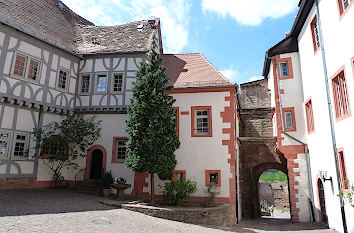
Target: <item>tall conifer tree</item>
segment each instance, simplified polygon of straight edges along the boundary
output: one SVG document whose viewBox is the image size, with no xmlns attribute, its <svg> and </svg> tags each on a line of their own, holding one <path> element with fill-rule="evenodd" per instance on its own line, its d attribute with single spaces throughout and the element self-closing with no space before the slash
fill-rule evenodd
<svg viewBox="0 0 354 233">
<path fill-rule="evenodd" d="M 146 63 L 141 63 L 140 67 L 136 74 L 137 78 L 137 82 L 133 86 L 133 96 L 131 100 L 131 105 L 128 110 L 128 117 L 126 130 L 129 136 L 127 147 L 129 150 L 128 157 L 125 162 L 126 166 L 136 172 L 145 172 L 150 173 L 151 181 L 151 201 L 154 202 L 154 174 L 156 173 L 163 181 L 171 178 L 177 162 L 174 153 L 181 146 L 177 134 L 174 119 L 174 110 L 172 106 L 175 101 L 172 95 L 167 92 L 172 89 L 168 87 L 169 79 L 166 74 L 166 69 L 162 64 L 162 58 L 156 51 L 156 43 L 154 40 L 152 47 L 148 54 Z"/>
</svg>

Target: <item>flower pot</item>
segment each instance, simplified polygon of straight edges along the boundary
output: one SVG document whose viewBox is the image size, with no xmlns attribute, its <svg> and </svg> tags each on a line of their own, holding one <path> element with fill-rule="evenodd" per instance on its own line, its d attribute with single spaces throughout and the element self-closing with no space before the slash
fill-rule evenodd
<svg viewBox="0 0 354 233">
<path fill-rule="evenodd" d="M 110 193 L 111 189 L 109 188 L 110 189 L 103 188 L 103 196 L 105 197 L 109 197 L 110 195 Z"/>
</svg>

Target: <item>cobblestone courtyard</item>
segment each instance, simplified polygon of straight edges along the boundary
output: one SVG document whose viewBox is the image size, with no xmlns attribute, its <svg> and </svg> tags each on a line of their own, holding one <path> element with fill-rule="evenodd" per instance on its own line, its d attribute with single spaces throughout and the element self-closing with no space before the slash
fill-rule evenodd
<svg viewBox="0 0 354 233">
<path fill-rule="evenodd" d="M 290 224 L 283 220 L 271 220 L 243 221 L 241 224 L 234 227 L 222 228 L 214 228 L 207 226 L 201 226 L 160 219 L 122 209 L 115 209 L 98 203 L 96 196 L 75 193 L 69 190 L 0 190 L 0 232 L 108 232 L 141 232 L 145 233 L 152 232 L 269 232 L 270 230 L 274 232 L 309 232 L 313 233 L 322 232 L 333 233 L 333 231 L 326 229 L 319 229 L 319 225 L 310 223 L 304 224 Z"/>
</svg>

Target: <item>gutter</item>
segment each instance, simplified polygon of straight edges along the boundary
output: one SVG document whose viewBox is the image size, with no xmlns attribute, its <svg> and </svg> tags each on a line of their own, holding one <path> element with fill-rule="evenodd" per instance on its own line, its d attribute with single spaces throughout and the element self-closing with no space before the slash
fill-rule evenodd
<svg viewBox="0 0 354 233">
<path fill-rule="evenodd" d="M 337 154 L 337 149 L 335 133 L 334 122 L 332 112 L 333 112 L 330 94 L 328 79 L 327 65 L 325 53 L 324 43 L 321 24 L 321 23 L 318 0 L 315 0 L 318 28 L 320 43 L 322 57 L 323 67 L 326 89 L 326 94 L 328 106 L 328 111 L 330 122 L 331 134 L 332 140 L 333 154 L 335 162 L 336 174 L 337 182 L 338 186 L 338 190 L 342 190 L 343 185 L 340 176 L 339 164 Z M 344 201 L 342 196 L 339 196 L 339 198 L 341 213 L 343 229 L 344 233 L 348 232 L 347 228 L 346 217 L 344 206 Z"/>
</svg>

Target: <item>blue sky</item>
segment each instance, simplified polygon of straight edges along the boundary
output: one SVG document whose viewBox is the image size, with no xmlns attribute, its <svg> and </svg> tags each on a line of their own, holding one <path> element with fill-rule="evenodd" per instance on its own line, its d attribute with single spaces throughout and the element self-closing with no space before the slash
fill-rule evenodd
<svg viewBox="0 0 354 233">
<path fill-rule="evenodd" d="M 164 50 L 165 53 L 183 53 L 200 52 L 219 70 L 232 81 L 242 83 L 261 78 L 265 52 L 272 46 L 285 37 L 285 33 L 290 30 L 298 9 L 297 5 L 299 0 L 177 0 L 61 0 L 74 11 L 97 25 L 115 25 L 142 19 L 147 19 L 151 16 L 159 17 L 161 21 Z"/>
</svg>

